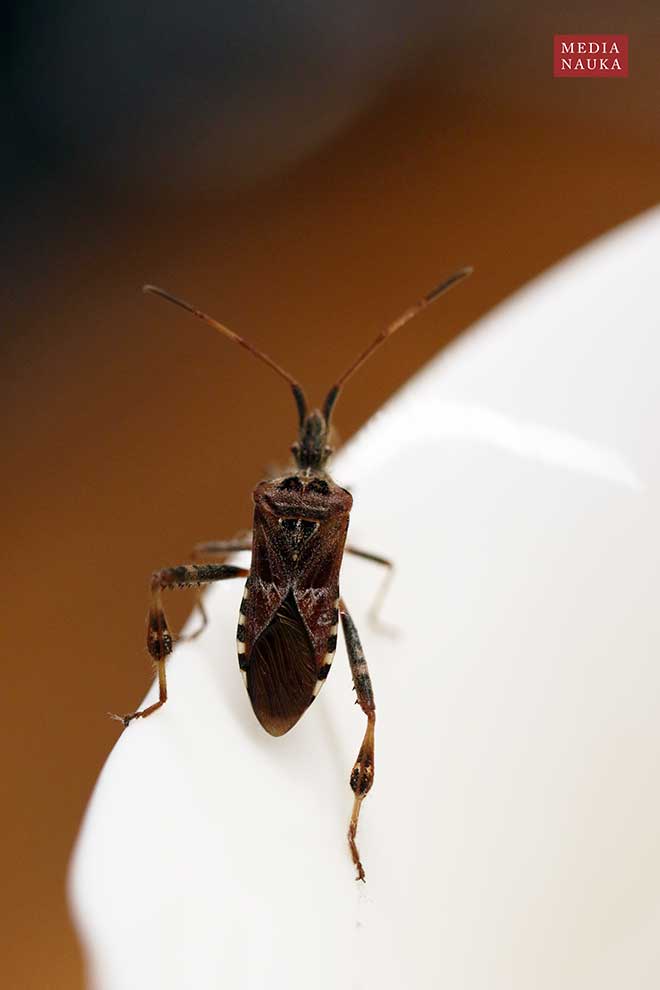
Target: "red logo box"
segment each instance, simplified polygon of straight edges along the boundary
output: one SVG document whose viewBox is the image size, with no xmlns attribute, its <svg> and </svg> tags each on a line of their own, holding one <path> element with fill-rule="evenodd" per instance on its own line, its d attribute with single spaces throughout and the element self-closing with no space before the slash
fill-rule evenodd
<svg viewBox="0 0 660 990">
<path fill-rule="evenodd" d="M 581 78 L 586 77 L 609 78 L 628 78 L 628 35 L 614 35 L 596 34 L 582 35 L 572 34 L 570 35 L 554 35 L 553 74 L 555 78 Z"/>
</svg>

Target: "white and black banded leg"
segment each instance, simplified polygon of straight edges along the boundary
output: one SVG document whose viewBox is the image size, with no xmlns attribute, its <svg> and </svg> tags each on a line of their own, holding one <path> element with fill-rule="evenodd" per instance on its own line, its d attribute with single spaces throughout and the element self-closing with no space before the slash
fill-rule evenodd
<svg viewBox="0 0 660 990">
<path fill-rule="evenodd" d="M 147 623 L 147 649 L 157 667 L 159 687 L 159 700 L 146 708 L 123 716 L 112 714 L 113 718 L 128 726 L 133 719 L 146 717 L 164 705 L 167 699 L 167 688 L 165 670 L 165 662 L 168 656 L 172 652 L 173 642 L 163 607 L 161 595 L 162 591 L 177 588 L 194 588 L 230 578 L 246 577 L 250 570 L 232 565 L 220 564 L 190 564 L 166 568 L 153 573 L 150 586 L 151 594 L 151 603 Z"/>
<path fill-rule="evenodd" d="M 218 562 L 223 562 L 227 555 L 234 552 L 247 551 L 252 549 L 252 536 L 251 532 L 243 536 L 228 540 L 220 541 L 208 541 L 197 544 L 193 547 L 191 556 L 194 561 L 203 559 L 210 560 L 214 559 Z M 208 616 L 204 606 L 201 587 L 197 591 L 194 604 L 201 616 L 202 621 L 200 626 L 194 632 L 183 635 L 179 634 L 177 640 L 182 642 L 196 639 L 204 630 L 208 623 Z"/>
<path fill-rule="evenodd" d="M 368 611 L 368 618 L 373 627 L 380 632 L 390 636 L 395 636 L 397 632 L 396 628 L 383 622 L 380 613 L 394 574 L 394 563 L 388 558 L 347 545 L 346 552 L 386 568 L 384 577 Z"/>
<path fill-rule="evenodd" d="M 348 839 L 352 857 L 357 871 L 357 879 L 365 881 L 365 874 L 356 843 L 356 836 L 361 805 L 372 786 L 374 774 L 374 734 L 376 713 L 374 697 L 368 668 L 357 630 L 343 600 L 340 598 L 339 607 L 350 666 L 358 703 L 367 717 L 367 725 L 364 737 L 356 760 L 350 776 L 350 786 L 354 793 L 354 803 L 348 831 Z"/>
</svg>

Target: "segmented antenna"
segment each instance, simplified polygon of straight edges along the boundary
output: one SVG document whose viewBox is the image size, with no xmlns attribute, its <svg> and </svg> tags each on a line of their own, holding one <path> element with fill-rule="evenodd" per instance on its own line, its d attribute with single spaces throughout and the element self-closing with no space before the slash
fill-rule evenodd
<svg viewBox="0 0 660 990">
<path fill-rule="evenodd" d="M 303 424 L 307 411 L 307 402 L 302 388 L 294 378 L 266 354 L 259 350 L 239 335 L 189 303 L 156 286 L 147 284 L 143 286 L 143 292 L 159 296 L 189 312 L 209 325 L 233 342 L 239 345 L 266 364 L 288 383 L 292 390 L 301 425 Z"/>
<path fill-rule="evenodd" d="M 377 336 L 373 342 L 367 347 L 340 377 L 330 390 L 325 400 L 323 411 L 324 418 L 328 424 L 335 403 L 342 388 L 346 382 L 387 339 L 419 313 L 451 288 L 473 273 L 473 267 L 467 266 L 455 272 L 402 314 Z"/>
</svg>

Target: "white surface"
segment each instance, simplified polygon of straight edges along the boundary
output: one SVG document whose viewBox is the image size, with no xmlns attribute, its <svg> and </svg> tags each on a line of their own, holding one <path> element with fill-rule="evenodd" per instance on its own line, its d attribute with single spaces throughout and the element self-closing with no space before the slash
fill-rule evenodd
<svg viewBox="0 0 660 990">
<path fill-rule="evenodd" d="M 381 577 L 375 566 L 348 558 L 341 588 L 361 631 L 378 705 L 375 785 L 363 807 L 359 838 L 368 884 L 356 884 L 345 838 L 352 797 L 347 780 L 364 731 L 364 717 L 354 702 L 342 639 L 327 685 L 297 728 L 279 740 L 267 736 L 254 719 L 237 666 L 234 639 L 242 583 L 218 585 L 207 596 L 213 622 L 199 641 L 178 648 L 169 665 L 170 700 L 164 710 L 124 731 L 101 774 L 75 851 L 71 876 L 71 901 L 95 988 L 313 988 L 510 990 L 656 988 L 660 980 L 660 586 L 660 387 L 660 211 L 654 211 L 579 253 L 500 307 L 405 388 L 335 461 L 334 476 L 355 488 L 351 540 L 395 558 L 398 568 L 386 614 L 402 630 L 397 640 L 382 638 L 363 618 Z"/>
</svg>

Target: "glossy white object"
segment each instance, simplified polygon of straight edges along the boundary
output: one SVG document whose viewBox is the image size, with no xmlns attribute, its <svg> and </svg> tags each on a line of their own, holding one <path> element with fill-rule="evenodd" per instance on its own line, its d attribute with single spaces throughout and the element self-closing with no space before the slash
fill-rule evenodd
<svg viewBox="0 0 660 990">
<path fill-rule="evenodd" d="M 359 838 L 368 884 L 356 884 L 345 836 L 352 800 L 347 781 L 366 723 L 353 698 L 342 637 L 328 682 L 299 726 L 279 740 L 265 735 L 252 713 L 237 666 L 234 641 L 242 582 L 228 582 L 209 591 L 210 625 L 200 640 L 177 649 L 167 668 L 171 699 L 161 712 L 123 732 L 99 779 L 74 853 L 70 884 L 73 910 L 95 988 L 313 988 L 511 990 L 656 988 L 660 982 L 660 437 L 660 214 L 660 209 L 624 226 L 540 277 L 491 314 L 406 386 L 336 459 L 333 475 L 354 488 L 353 543 L 392 556 L 398 568 L 387 602 L 387 619 L 401 629 L 397 639 L 382 637 L 364 618 L 381 576 L 374 565 L 346 558 L 341 588 L 362 634 L 378 704 L 375 786 L 363 805 Z"/>
</svg>

